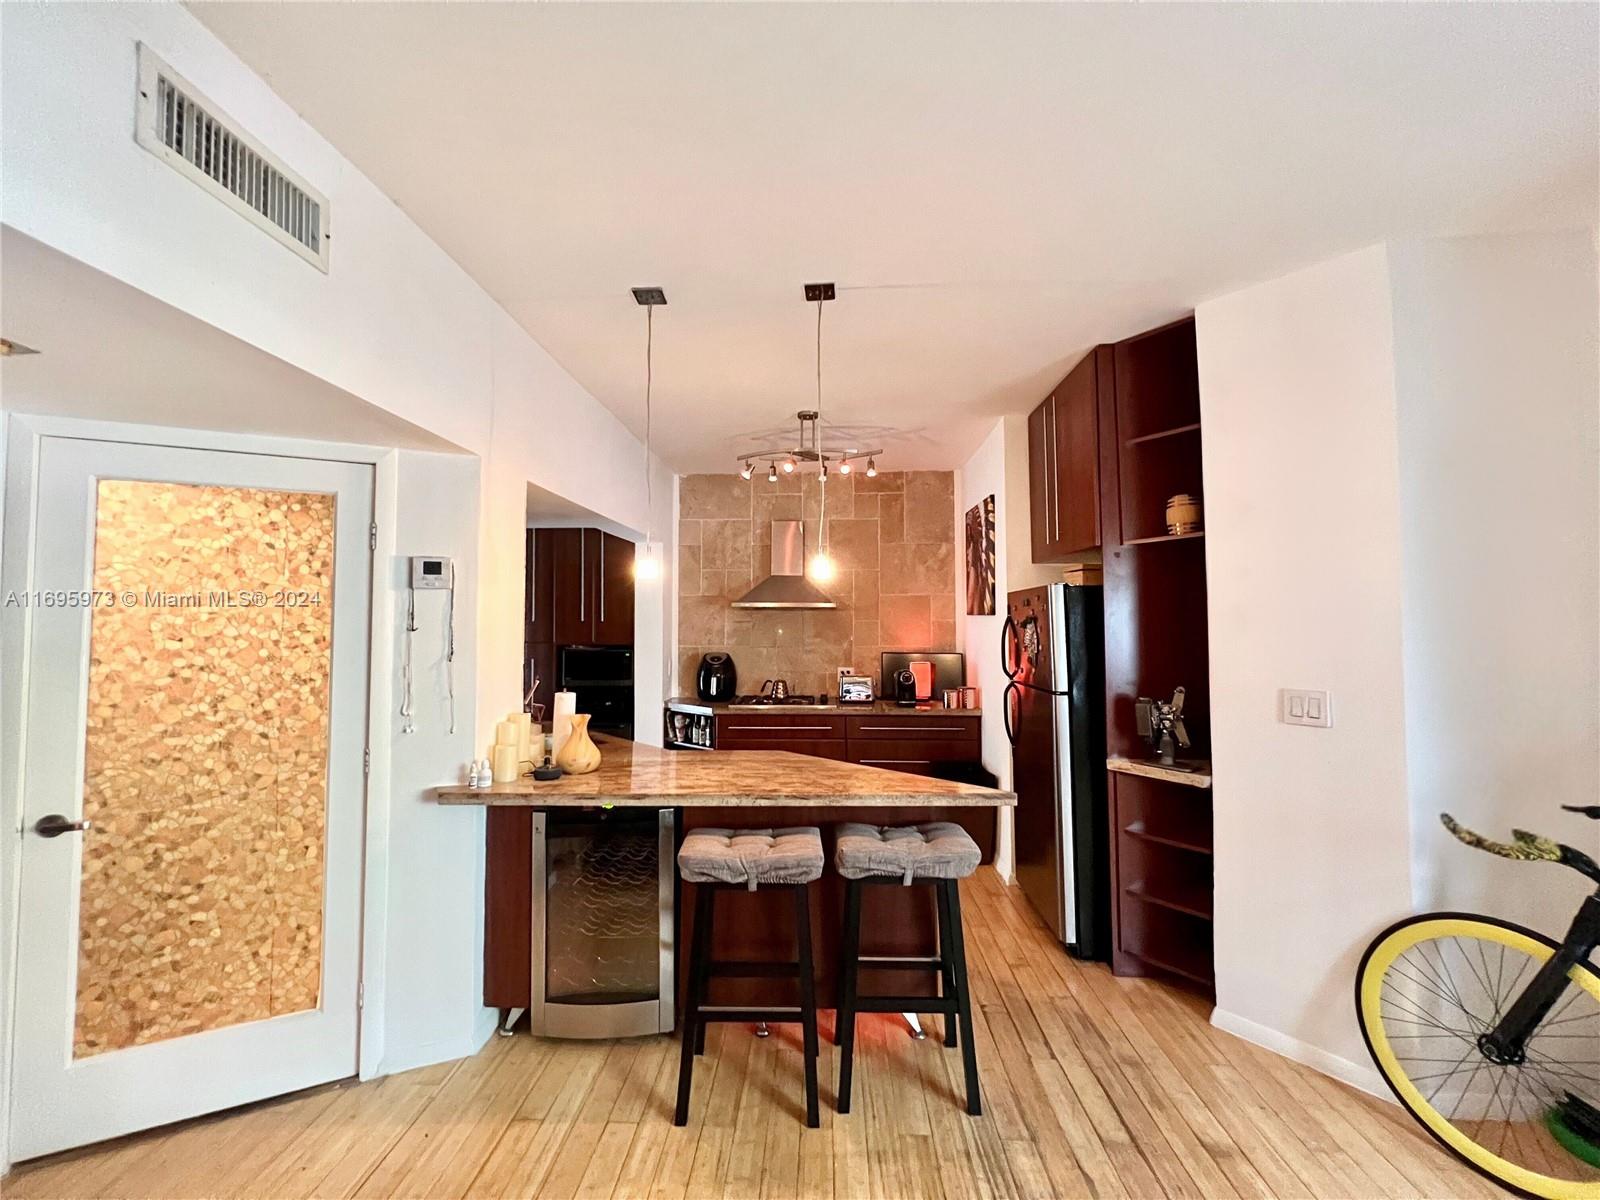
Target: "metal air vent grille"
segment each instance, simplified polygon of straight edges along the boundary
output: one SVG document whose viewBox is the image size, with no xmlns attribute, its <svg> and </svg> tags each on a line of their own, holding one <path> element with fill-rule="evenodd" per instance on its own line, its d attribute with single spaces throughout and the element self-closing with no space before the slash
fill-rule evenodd
<svg viewBox="0 0 1600 1200">
<path fill-rule="evenodd" d="M 138 142 L 324 272 L 328 269 L 328 205 L 326 199 L 289 170 L 180 77 L 142 44 L 139 48 Z"/>
</svg>

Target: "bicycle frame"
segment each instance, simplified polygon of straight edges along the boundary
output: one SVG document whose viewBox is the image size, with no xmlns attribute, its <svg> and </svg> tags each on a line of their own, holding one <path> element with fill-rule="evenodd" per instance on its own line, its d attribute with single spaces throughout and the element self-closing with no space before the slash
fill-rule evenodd
<svg viewBox="0 0 1600 1200">
<path fill-rule="evenodd" d="M 1571 983 L 1569 973 L 1572 966 L 1587 959 L 1600 943 L 1600 889 L 1585 899 L 1557 951 L 1541 968 L 1495 1027 L 1480 1036 L 1477 1043 L 1480 1050 L 1490 1062 L 1515 1065 L 1525 1061 L 1526 1043 Z"/>
</svg>

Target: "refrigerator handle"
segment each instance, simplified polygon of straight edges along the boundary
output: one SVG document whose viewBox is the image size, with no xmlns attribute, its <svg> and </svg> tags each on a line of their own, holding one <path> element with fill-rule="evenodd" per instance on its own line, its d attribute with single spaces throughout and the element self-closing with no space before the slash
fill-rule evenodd
<svg viewBox="0 0 1600 1200">
<path fill-rule="evenodd" d="M 1001 639 L 1001 651 L 1002 669 L 1008 680 L 1014 680 L 1020 667 L 1019 663 L 1014 666 L 1013 648 L 1016 644 L 1017 627 L 1012 616 L 1008 613 L 1002 626 Z"/>
<path fill-rule="evenodd" d="M 1017 684 L 1009 681 L 1002 695 L 1002 712 L 1004 729 L 1009 745 L 1015 746 L 1015 733 L 1011 719 L 1011 707 L 1013 698 L 1017 693 Z"/>
</svg>

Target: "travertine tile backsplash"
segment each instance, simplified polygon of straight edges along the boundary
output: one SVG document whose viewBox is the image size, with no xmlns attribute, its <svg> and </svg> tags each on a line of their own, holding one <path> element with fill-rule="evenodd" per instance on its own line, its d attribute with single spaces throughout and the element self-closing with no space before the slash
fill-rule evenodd
<svg viewBox="0 0 1600 1200">
<path fill-rule="evenodd" d="M 878 681 L 879 655 L 884 650 L 955 650 L 956 618 L 953 476 L 951 472 L 882 472 L 876 477 L 832 475 L 826 488 L 830 550 L 840 572 L 825 589 L 838 603 L 836 610 L 738 610 L 729 605 L 770 572 L 771 521 L 803 518 L 809 557 L 816 545 L 819 499 L 816 475 L 782 476 L 775 485 L 759 474 L 747 482 L 735 474 L 684 476 L 680 486 L 679 602 L 680 692 L 692 695 L 700 656 L 712 650 L 728 650 L 737 666 L 740 692 L 756 692 L 766 678 L 785 678 L 794 692 L 834 694 L 837 667 L 848 665 Z"/>
</svg>

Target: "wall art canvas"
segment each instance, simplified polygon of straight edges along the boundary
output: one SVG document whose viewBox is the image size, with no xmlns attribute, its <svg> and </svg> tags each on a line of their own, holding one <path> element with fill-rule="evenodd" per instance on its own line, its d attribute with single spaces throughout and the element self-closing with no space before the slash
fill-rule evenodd
<svg viewBox="0 0 1600 1200">
<path fill-rule="evenodd" d="M 996 610 L 995 498 L 992 494 L 967 511 L 965 527 L 966 573 L 966 611 L 968 615 L 993 615 Z"/>
</svg>

